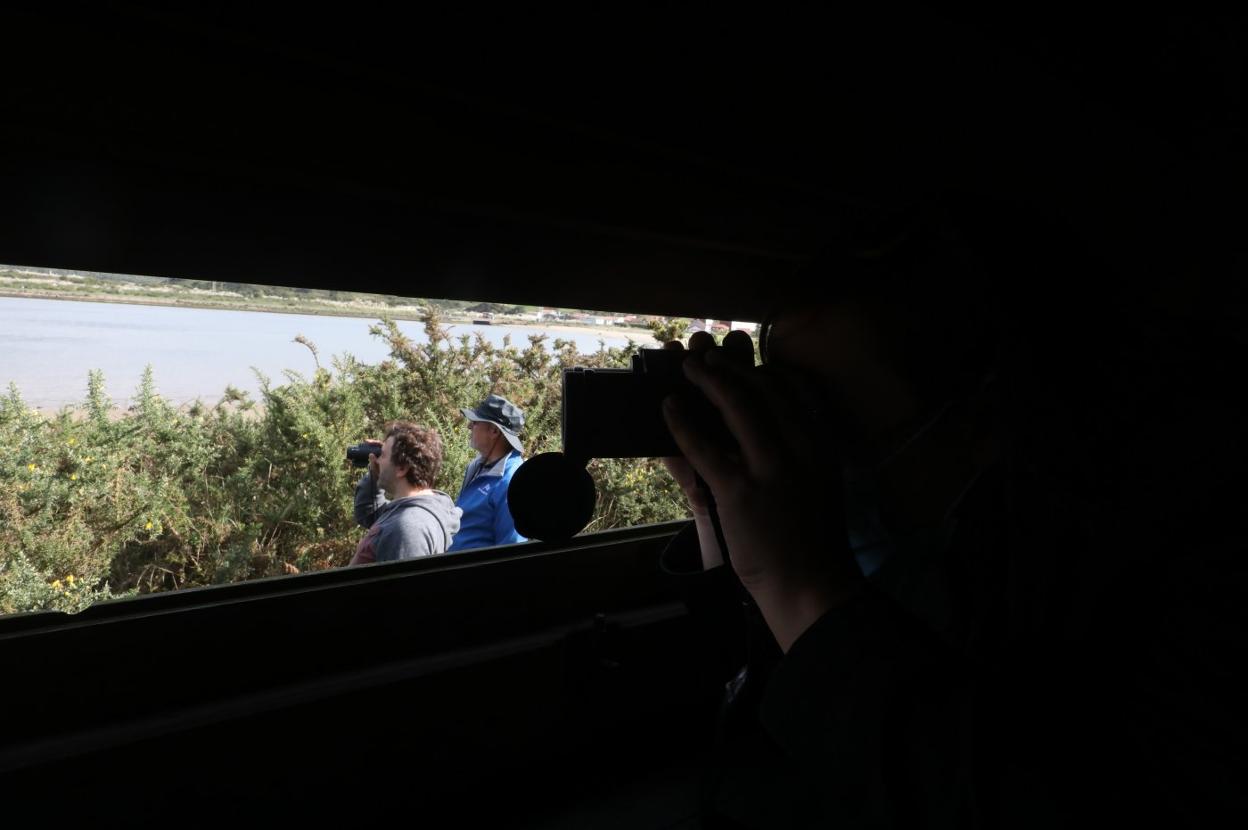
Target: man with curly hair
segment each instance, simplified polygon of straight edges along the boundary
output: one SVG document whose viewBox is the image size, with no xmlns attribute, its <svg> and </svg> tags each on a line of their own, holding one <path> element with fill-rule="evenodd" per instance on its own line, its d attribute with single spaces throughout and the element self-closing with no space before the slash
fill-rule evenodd
<svg viewBox="0 0 1248 830">
<path fill-rule="evenodd" d="M 355 497 L 355 516 L 357 523 L 369 530 L 360 542 L 350 564 L 355 565 L 422 557 L 446 552 L 460 526 L 461 511 L 446 493 L 432 489 L 443 460 L 442 443 L 436 431 L 410 422 L 400 421 L 388 425 L 380 456 L 370 455 L 369 470 L 357 485 Z"/>
</svg>

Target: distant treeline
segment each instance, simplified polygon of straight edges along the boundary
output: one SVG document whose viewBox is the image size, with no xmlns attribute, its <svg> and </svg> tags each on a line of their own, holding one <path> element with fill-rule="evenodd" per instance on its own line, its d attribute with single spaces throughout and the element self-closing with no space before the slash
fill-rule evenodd
<svg viewBox="0 0 1248 830">
<path fill-rule="evenodd" d="M 113 283 L 157 287 L 183 288 L 235 294 L 246 299 L 275 298 L 312 301 L 380 303 L 391 307 L 414 306 L 435 307 L 443 311 L 513 315 L 530 314 L 538 310 L 538 306 L 435 298 L 419 298 L 359 292 L 248 283 L 78 271 L 43 267 L 0 265 L 0 275 L 17 277 L 30 276 L 54 277 L 85 286 Z M 573 309 L 562 310 L 595 314 L 595 310 Z"/>
</svg>

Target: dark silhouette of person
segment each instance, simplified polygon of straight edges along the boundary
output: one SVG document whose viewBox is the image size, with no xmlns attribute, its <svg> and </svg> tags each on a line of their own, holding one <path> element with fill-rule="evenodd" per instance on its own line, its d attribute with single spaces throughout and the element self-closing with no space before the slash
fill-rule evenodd
<svg viewBox="0 0 1248 830">
<path fill-rule="evenodd" d="M 708 336 L 695 335 L 684 371 L 697 391 L 668 398 L 664 414 L 684 457 L 667 461 L 698 520 L 665 551 L 665 567 L 690 581 L 690 607 L 703 621 L 706 655 L 727 684 L 703 817 L 708 827 L 1064 826 L 1150 819 L 1189 824 L 1243 809 L 1243 681 L 1236 680 L 1246 652 L 1244 538 L 1236 497 L 1245 444 L 1239 414 L 1223 390 L 1236 363 L 1229 339 L 1144 304 L 1124 305 L 1095 282 L 1096 254 L 1065 228 L 985 207 L 947 200 L 838 242 L 800 275 L 806 293 L 771 313 L 760 335 L 763 364 L 755 368 L 749 335 L 734 331 L 719 349 Z M 723 420 L 719 428 L 707 422 L 705 400 Z M 1025 239 L 1047 239 L 1044 253 Z"/>
</svg>

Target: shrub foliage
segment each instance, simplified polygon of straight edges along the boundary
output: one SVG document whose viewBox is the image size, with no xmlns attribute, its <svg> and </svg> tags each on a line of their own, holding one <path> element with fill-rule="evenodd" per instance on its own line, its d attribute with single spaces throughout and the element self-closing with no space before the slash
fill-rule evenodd
<svg viewBox="0 0 1248 830">
<path fill-rule="evenodd" d="M 473 456 L 460 407 L 473 407 L 490 392 L 504 395 L 526 411 L 525 456 L 558 449 L 561 369 L 572 366 L 625 367 L 638 345 L 580 353 L 573 342 L 530 335 L 528 344 L 495 346 L 479 335 L 451 338 L 433 308 L 423 320 L 428 342 L 415 343 L 386 318 L 369 330 L 388 344 L 389 358 L 369 366 L 344 353 L 323 366 L 312 342 L 295 338 L 311 349 L 317 365 L 311 378 L 289 370 L 280 384 L 261 376 L 259 399 L 229 387 L 215 406 L 174 407 L 160 397 L 149 367 L 126 413 L 111 413 L 101 373 L 91 372 L 85 402 L 48 418 L 27 407 L 14 386 L 0 402 L 0 534 L 0 614 L 47 609 L 75 612 L 101 599 L 345 566 L 362 532 L 352 521 L 352 493 L 359 473 L 345 462 L 345 446 L 381 434 L 385 422 L 404 417 L 439 430 L 447 454 L 438 487 L 456 497 L 464 468 Z M 599 505 L 587 532 L 680 518 L 686 515 L 680 494 L 656 460 L 595 460 L 589 467 L 599 490 Z"/>
</svg>

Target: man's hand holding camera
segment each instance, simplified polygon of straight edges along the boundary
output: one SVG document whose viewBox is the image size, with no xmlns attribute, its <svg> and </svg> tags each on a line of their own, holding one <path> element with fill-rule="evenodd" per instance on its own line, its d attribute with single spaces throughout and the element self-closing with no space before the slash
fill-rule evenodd
<svg viewBox="0 0 1248 830">
<path fill-rule="evenodd" d="M 787 651 L 800 635 L 830 609 L 851 599 L 865 580 L 849 550 L 844 530 L 840 480 L 837 460 L 826 458 L 831 444 L 821 423 L 802 414 L 808 411 L 788 377 L 771 367 L 754 367 L 752 340 L 742 332 L 731 332 L 717 349 L 708 334 L 690 341 L 691 357 L 684 362 L 685 376 L 722 417 L 726 433 L 699 417 L 690 393 L 672 395 L 664 404 L 665 420 L 685 459 L 667 460 L 667 466 L 687 494 L 698 490 L 689 486 L 692 472 L 700 475 L 713 495 L 732 567 L 755 601 L 781 647 Z M 690 498 L 695 514 L 700 505 Z"/>
</svg>

